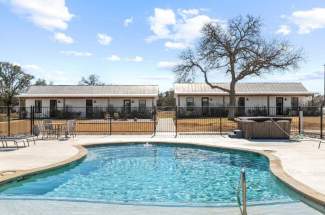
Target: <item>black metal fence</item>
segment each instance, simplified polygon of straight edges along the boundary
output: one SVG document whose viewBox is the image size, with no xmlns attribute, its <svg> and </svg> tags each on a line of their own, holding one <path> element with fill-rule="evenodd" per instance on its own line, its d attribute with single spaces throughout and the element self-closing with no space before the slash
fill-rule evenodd
<svg viewBox="0 0 325 215">
<path fill-rule="evenodd" d="M 135 107 L 76 107 L 36 107 L 0 107 L 0 135 L 14 135 L 31 133 L 35 124 L 41 123 L 45 120 L 49 120 L 59 123 L 63 123 L 70 119 L 76 119 L 76 130 L 77 134 L 104 134 L 108 135 L 117 134 L 155 134 L 161 132 L 171 132 L 176 135 L 179 134 L 222 134 L 230 132 L 237 128 L 237 123 L 233 120 L 228 119 L 229 113 L 233 112 L 235 117 L 254 116 L 283 116 L 291 118 L 291 130 L 292 134 L 304 133 L 315 137 L 323 137 L 323 111 L 322 107 L 309 106 L 292 108 L 276 107 L 212 107 L 205 106 L 199 107 Z M 303 118 L 299 117 L 299 112 L 303 114 Z"/>
</svg>

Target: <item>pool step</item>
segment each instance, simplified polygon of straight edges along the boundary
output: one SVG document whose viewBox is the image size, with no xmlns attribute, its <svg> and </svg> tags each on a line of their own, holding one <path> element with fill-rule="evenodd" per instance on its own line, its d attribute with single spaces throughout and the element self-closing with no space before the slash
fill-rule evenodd
<svg viewBox="0 0 325 215">
<path fill-rule="evenodd" d="M 243 134 L 242 130 L 236 129 L 231 133 L 230 132 L 228 136 L 232 138 L 243 138 Z"/>
</svg>

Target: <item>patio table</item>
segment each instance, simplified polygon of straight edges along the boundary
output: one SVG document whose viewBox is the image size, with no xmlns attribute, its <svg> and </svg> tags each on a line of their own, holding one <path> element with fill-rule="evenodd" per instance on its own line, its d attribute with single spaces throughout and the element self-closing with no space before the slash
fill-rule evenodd
<svg viewBox="0 0 325 215">
<path fill-rule="evenodd" d="M 52 122 L 51 125 L 52 125 L 57 137 L 58 140 L 62 132 L 65 128 L 66 127 L 66 123 L 64 122 Z"/>
</svg>

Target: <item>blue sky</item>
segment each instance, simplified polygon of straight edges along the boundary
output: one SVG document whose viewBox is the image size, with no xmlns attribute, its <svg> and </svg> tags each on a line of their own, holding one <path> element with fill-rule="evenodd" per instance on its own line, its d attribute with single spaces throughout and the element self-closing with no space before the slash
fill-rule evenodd
<svg viewBox="0 0 325 215">
<path fill-rule="evenodd" d="M 82 0 L 0 0 L 0 23 L 1 29 L 0 50 L 0 60 L 12 62 L 21 65 L 25 71 L 32 74 L 37 78 L 43 78 L 56 84 L 77 84 L 81 77 L 93 73 L 99 75 L 101 80 L 109 84 L 159 84 L 161 89 L 165 90 L 172 87 L 174 79 L 171 67 L 177 63 L 177 57 L 184 48 L 193 46 L 200 35 L 199 29 L 204 23 L 212 21 L 219 22 L 225 22 L 234 16 L 250 14 L 256 16 L 260 16 L 264 21 L 263 34 L 269 38 L 276 38 L 288 40 L 293 44 L 304 49 L 306 58 L 301 64 L 299 69 L 282 74 L 276 73 L 257 78 L 248 78 L 243 81 L 302 81 L 308 89 L 317 92 L 323 92 L 323 65 L 325 61 L 325 0 L 274 0 L 270 1 L 250 0 L 196 0 L 130 1 L 122 0 L 118 1 L 94 0 L 90 1 Z M 215 82 L 228 81 L 227 77 L 219 74 L 213 76 Z"/>
</svg>

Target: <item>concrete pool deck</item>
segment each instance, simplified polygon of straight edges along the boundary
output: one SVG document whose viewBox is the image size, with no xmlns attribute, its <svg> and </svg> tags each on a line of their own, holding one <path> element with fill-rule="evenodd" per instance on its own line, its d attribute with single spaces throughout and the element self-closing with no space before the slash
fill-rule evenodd
<svg viewBox="0 0 325 215">
<path fill-rule="evenodd" d="M 40 141 L 31 147 L 7 152 L 0 152 L 0 181 L 6 178 L 9 178 L 16 174 L 30 172 L 34 170 L 40 171 L 48 168 L 52 168 L 82 157 L 85 153 L 80 146 L 87 145 L 130 142 L 156 142 L 187 143 L 218 147 L 239 149 L 253 151 L 257 151 L 268 156 L 271 161 L 271 167 L 272 171 L 275 175 L 280 174 L 292 184 L 294 188 L 298 187 L 302 192 L 308 192 L 317 199 L 325 202 L 325 144 L 318 150 L 318 142 L 314 141 L 289 142 L 287 141 L 252 141 L 241 139 L 231 139 L 225 136 L 205 135 L 200 136 L 196 135 L 191 136 L 187 135 L 175 137 L 166 135 L 155 137 L 147 135 L 125 136 L 85 136 L 81 135 L 73 139 L 57 141 L 58 140 Z M 277 157 L 281 161 L 278 165 Z M 272 163 L 274 163 L 275 167 L 272 167 Z M 81 149 L 82 153 L 79 153 Z"/>
</svg>

